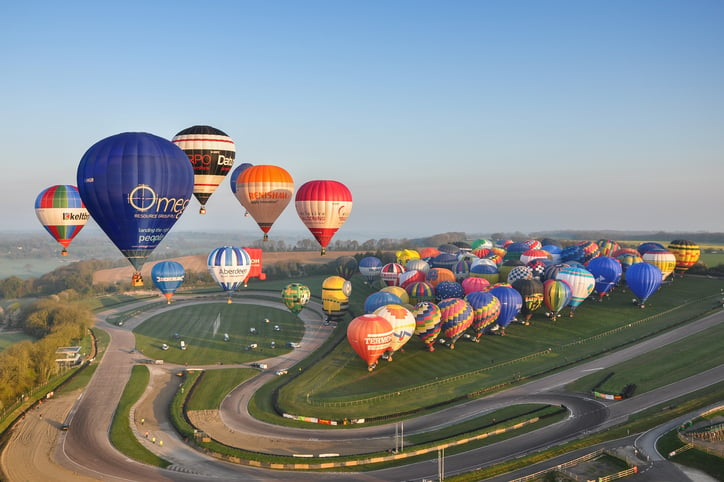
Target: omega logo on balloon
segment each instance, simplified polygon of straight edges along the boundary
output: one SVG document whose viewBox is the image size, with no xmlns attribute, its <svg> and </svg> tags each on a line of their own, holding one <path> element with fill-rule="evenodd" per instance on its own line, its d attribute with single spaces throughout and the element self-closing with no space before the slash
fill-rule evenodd
<svg viewBox="0 0 724 482">
<path fill-rule="evenodd" d="M 177 218 L 184 211 L 190 199 L 179 198 L 159 197 L 153 189 L 153 188 L 145 184 L 139 184 L 129 193 L 128 200 L 130 205 L 138 211 L 145 212 L 155 208 L 155 213 L 173 213 Z"/>
</svg>

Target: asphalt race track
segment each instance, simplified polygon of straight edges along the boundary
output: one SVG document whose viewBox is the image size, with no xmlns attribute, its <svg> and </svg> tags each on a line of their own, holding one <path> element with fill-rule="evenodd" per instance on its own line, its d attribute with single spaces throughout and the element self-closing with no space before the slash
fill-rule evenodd
<svg viewBox="0 0 724 482">
<path fill-rule="evenodd" d="M 150 310 L 129 321 L 121 328 L 104 322 L 114 311 L 105 312 L 97 317 L 96 324 L 111 334 L 111 341 L 89 385 L 77 398 L 64 402 L 69 406 L 63 418 L 72 419 L 72 429 L 66 432 L 57 431 L 55 447 L 51 454 L 56 480 L 78 480 L 79 475 L 90 479 L 114 481 L 282 480 L 438 480 L 437 460 L 433 460 L 378 471 L 355 473 L 315 473 L 269 470 L 227 463 L 197 452 L 184 443 L 167 420 L 157 420 L 159 437 L 163 437 L 163 447 L 153 443 L 149 448 L 174 464 L 169 469 L 160 469 L 132 461 L 112 447 L 107 437 L 110 422 L 133 366 L 142 356 L 134 351 L 133 328 L 155 314 L 158 310 Z M 466 419 L 503 406 L 518 403 L 542 403 L 566 406 L 571 415 L 565 420 L 528 434 L 445 458 L 445 474 L 449 476 L 487 466 L 573 439 L 590 432 L 601 430 L 625 420 L 628 415 L 724 379 L 724 365 L 699 375 L 623 401 L 609 402 L 563 392 L 564 385 L 596 369 L 608 367 L 720 323 L 724 318 L 724 312 L 718 312 L 703 319 L 586 363 L 487 397 L 404 422 L 405 435 Z M 301 347 L 278 359 L 268 359 L 269 370 L 238 387 L 221 403 L 220 416 L 228 431 L 238 435 L 240 448 L 276 447 L 278 453 L 294 453 L 302 446 L 307 453 L 356 453 L 394 447 L 395 424 L 342 430 L 293 429 L 264 423 L 251 418 L 246 411 L 246 404 L 254 390 L 269 379 L 276 368 L 288 368 L 324 341 L 333 327 L 322 325 L 321 308 L 310 303 L 300 315 L 306 326 Z M 219 302 L 219 299 L 179 297 L 173 306 L 180 307 L 199 302 Z M 3 469 L 22 462 L 12 455 L 12 440 L 2 457 Z M 285 310 L 284 304 L 253 299 L 255 292 L 245 292 L 245 300 L 234 301 L 278 306 Z M 20 424 L 14 437 L 27 437 L 32 424 Z M 663 480 L 652 471 L 649 475 L 641 474 L 627 480 Z M 178 371 L 178 365 L 152 366 L 152 383 L 154 370 Z M 667 464 L 680 481 L 688 479 L 669 462 L 658 462 Z M 134 305 L 126 305 L 121 310 L 128 311 Z"/>
</svg>

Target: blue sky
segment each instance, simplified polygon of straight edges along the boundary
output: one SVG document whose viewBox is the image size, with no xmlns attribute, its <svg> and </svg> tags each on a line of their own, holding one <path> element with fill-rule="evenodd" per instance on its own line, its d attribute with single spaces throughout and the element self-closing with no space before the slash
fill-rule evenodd
<svg viewBox="0 0 724 482">
<path fill-rule="evenodd" d="M 298 186 L 311 179 L 333 179 L 346 183 L 355 198 L 351 216 L 336 236 L 347 238 L 415 237 L 450 231 L 477 233 L 571 229 L 723 231 L 724 127 L 724 3 L 720 1 L 395 1 L 237 1 L 11 2 L 0 7 L 2 58 L 0 135 L 4 149 L 4 188 L 0 193 L 7 230 L 42 230 L 32 210 L 36 194 L 52 184 L 75 184 L 77 163 L 92 143 L 122 131 L 144 131 L 168 138 L 191 125 L 208 124 L 225 131 L 236 141 L 237 163 L 274 164 L 289 170 Z M 207 203 L 208 215 L 199 215 L 196 199 L 173 230 L 238 230 L 262 234 L 223 183 Z M 272 229 L 306 231 L 291 203 Z"/>
</svg>

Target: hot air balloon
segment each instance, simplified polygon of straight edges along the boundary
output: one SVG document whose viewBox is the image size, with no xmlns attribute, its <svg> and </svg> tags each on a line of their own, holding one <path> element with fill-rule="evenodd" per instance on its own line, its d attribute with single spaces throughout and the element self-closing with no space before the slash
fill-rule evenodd
<svg viewBox="0 0 724 482">
<path fill-rule="evenodd" d="M 569 264 L 565 263 L 559 263 L 550 265 L 544 268 L 543 273 L 541 277 L 542 281 L 550 279 L 556 279 L 558 273 L 563 269 L 570 266 Z"/>
<path fill-rule="evenodd" d="M 436 296 L 438 300 L 442 300 L 448 298 L 462 298 L 465 296 L 465 292 L 461 284 L 455 281 L 442 281 L 435 286 L 435 290 Z"/>
<path fill-rule="evenodd" d="M 392 262 L 384 265 L 381 270 L 380 276 L 386 285 L 391 286 L 395 286 L 399 285 L 399 276 L 406 270 L 401 264 Z"/>
<path fill-rule="evenodd" d="M 440 254 L 441 253 L 439 249 L 438 248 L 430 247 L 425 247 L 418 250 L 421 259 L 426 260 L 428 260 Z"/>
<path fill-rule="evenodd" d="M 663 245 L 657 242 L 645 242 L 638 245 L 637 250 L 641 256 L 647 252 L 653 249 L 666 249 Z"/>
<path fill-rule="evenodd" d="M 522 254 L 526 251 L 530 249 L 529 246 L 521 242 L 517 242 L 515 243 L 510 243 L 506 248 L 506 252 L 503 258 L 503 262 L 512 261 L 520 261 Z"/>
<path fill-rule="evenodd" d="M 194 195 L 201 204 L 200 213 L 205 214 L 207 201 L 230 171 L 235 159 L 235 146 L 233 140 L 224 132 L 214 127 L 203 125 L 196 125 L 181 131 L 173 137 L 172 142 L 178 146 L 188 157 L 194 172 Z"/>
<path fill-rule="evenodd" d="M 82 201 L 77 188 L 71 185 L 54 185 L 43 190 L 37 197 L 35 201 L 35 213 L 41 223 L 47 231 L 63 248 L 61 253 L 64 257 L 68 254 L 67 249 L 74 238 L 81 230 L 86 223 L 90 216 Z"/>
<path fill-rule="evenodd" d="M 424 281 L 419 281 L 410 284 L 405 288 L 408 294 L 410 303 L 414 305 L 424 301 L 435 302 L 436 300 L 435 290 L 430 284 Z"/>
<path fill-rule="evenodd" d="M 409 249 L 405 249 L 399 250 L 395 253 L 396 255 L 396 262 L 404 266 L 410 261 L 416 259 L 420 259 L 420 254 L 415 250 Z"/>
<path fill-rule="evenodd" d="M 292 176 L 284 169 L 278 166 L 270 165 L 256 165 L 247 168 L 239 174 L 237 181 L 236 196 L 241 204 L 255 220 L 264 234 L 264 241 L 268 240 L 268 234 L 273 224 L 291 201 L 294 191 L 294 182 Z"/>
<path fill-rule="evenodd" d="M 406 270 L 400 274 L 398 278 L 398 282 L 399 286 L 406 289 L 411 284 L 417 282 L 426 281 L 426 273 L 418 270 Z"/>
<path fill-rule="evenodd" d="M 454 349 L 455 343 L 471 325 L 473 321 L 473 309 L 467 301 L 459 298 L 450 298 L 439 301 L 438 306 L 441 312 L 441 333 L 446 339 L 446 343 L 450 349 Z"/>
<path fill-rule="evenodd" d="M 366 283 L 370 284 L 380 277 L 383 265 L 382 261 L 378 258 L 373 256 L 363 257 L 360 261 L 358 268 L 361 274 L 365 279 Z"/>
<path fill-rule="evenodd" d="M 243 163 L 238 166 L 233 170 L 229 176 L 229 182 L 231 190 L 236 198 L 237 186 L 237 181 L 240 174 L 245 170 L 254 164 L 248 163 Z M 248 211 L 245 210 L 244 216 L 248 218 L 249 214 Z"/>
<path fill-rule="evenodd" d="M 349 305 L 349 297 L 352 291 L 352 286 L 351 282 L 339 276 L 330 276 L 325 279 L 322 284 L 322 297 L 323 309 L 327 316 L 327 321 L 338 321 L 342 319 L 347 312 Z"/>
<path fill-rule="evenodd" d="M 461 285 L 466 295 L 478 291 L 483 291 L 487 290 L 490 285 L 490 283 L 487 279 L 479 277 L 467 277 L 462 281 Z"/>
<path fill-rule="evenodd" d="M 426 274 L 430 270 L 430 266 L 428 262 L 422 259 L 418 258 L 419 259 L 412 259 L 408 261 L 404 266 L 407 271 L 416 270 Z"/>
<path fill-rule="evenodd" d="M 369 295 L 365 300 L 363 307 L 366 314 L 374 313 L 379 308 L 388 304 L 402 304 L 402 300 L 396 294 L 386 291 L 379 291 Z"/>
<path fill-rule="evenodd" d="M 700 247 L 694 242 L 687 240 L 678 239 L 672 241 L 668 246 L 668 250 L 676 257 L 676 263 L 675 272 L 683 277 L 684 273 L 690 268 L 697 263 L 700 257 Z"/>
<path fill-rule="evenodd" d="M 281 292 L 282 300 L 289 310 L 293 313 L 298 315 L 310 300 L 311 298 L 311 292 L 308 286 L 300 283 L 289 283 Z"/>
<path fill-rule="evenodd" d="M 434 302 L 424 301 L 416 304 L 413 308 L 412 312 L 415 318 L 416 324 L 415 334 L 421 339 L 430 352 L 434 351 L 434 343 L 438 337 L 441 330 L 441 313 L 440 309 Z"/>
<path fill-rule="evenodd" d="M 597 242 L 601 256 L 615 257 L 616 252 L 622 248 L 619 243 L 613 240 L 607 239 L 602 239 Z"/>
<path fill-rule="evenodd" d="M 605 256 L 600 256 L 590 260 L 588 264 L 587 268 L 594 277 L 595 283 L 595 291 L 599 294 L 599 302 L 614 288 L 621 278 L 622 274 L 622 270 L 621 263 L 616 259 Z"/>
<path fill-rule="evenodd" d="M 386 286 L 382 288 L 381 287 L 380 291 L 385 292 L 389 292 L 399 297 L 401 301 L 401 304 L 405 305 L 409 303 L 409 296 L 406 290 L 400 286 Z"/>
<path fill-rule="evenodd" d="M 136 270 L 133 279 L 134 286 L 143 285 L 140 270 L 146 259 L 162 240 L 183 213 L 189 202 L 193 191 L 194 175 L 192 167 L 183 151 L 166 139 L 147 133 L 122 133 L 104 139 L 91 146 L 82 157 L 77 170 L 78 191 L 89 213 Z"/>
<path fill-rule="evenodd" d="M 355 257 L 349 256 L 341 256 L 336 259 L 335 264 L 336 271 L 338 275 L 348 280 L 350 280 L 355 273 L 357 272 L 358 268 L 358 263 Z"/>
<path fill-rule="evenodd" d="M 228 295 L 227 303 L 231 303 L 231 295 L 243 285 L 251 268 L 251 259 L 248 253 L 242 248 L 230 246 L 223 246 L 215 249 L 211 251 L 207 259 L 207 267 L 211 276 Z"/>
<path fill-rule="evenodd" d="M 377 362 L 384 352 L 389 348 L 393 336 L 392 331 L 392 327 L 389 321 L 380 316 L 372 314 L 366 314 L 354 318 L 349 324 L 347 330 L 347 339 L 353 350 L 366 362 L 368 371 L 372 371 L 376 366 Z"/>
<path fill-rule="evenodd" d="M 583 248 L 579 245 L 572 245 L 570 246 L 564 247 L 560 254 L 560 260 L 565 263 L 572 261 L 580 262 L 584 259 L 585 253 L 584 255 Z"/>
<path fill-rule="evenodd" d="M 500 279 L 500 274 L 497 266 L 493 264 L 476 264 L 471 267 L 471 270 L 468 279 L 473 278 L 481 278 L 486 280 L 490 284 L 497 283 Z"/>
<path fill-rule="evenodd" d="M 543 259 L 547 260 L 551 257 L 550 253 L 542 249 L 528 249 L 521 254 L 520 260 L 527 265 L 532 261 L 538 259 Z"/>
<path fill-rule="evenodd" d="M 416 321 L 414 315 L 406 308 L 398 304 L 389 304 L 376 309 L 374 314 L 382 317 L 389 321 L 392 327 L 392 338 L 389 347 L 383 355 L 388 361 L 392 361 L 393 354 L 401 349 L 412 337 L 416 328 Z"/>
<path fill-rule="evenodd" d="M 500 313 L 496 321 L 500 329 L 500 334 L 505 335 L 505 329 L 518 315 L 522 307 L 522 297 L 519 292 L 510 286 L 500 285 L 492 288 L 487 292 L 494 296 L 500 301 L 501 307 Z"/>
<path fill-rule="evenodd" d="M 426 274 L 426 277 L 425 281 L 432 285 L 436 289 L 438 284 L 444 281 L 455 281 L 455 277 L 454 273 L 450 270 L 445 268 L 430 268 Z"/>
<path fill-rule="evenodd" d="M 237 183 L 239 175 L 245 170 L 254 165 L 250 163 L 242 163 L 233 170 L 229 176 L 229 182 L 232 193 L 236 196 L 237 188 Z M 248 216 L 248 212 L 244 215 Z"/>
<path fill-rule="evenodd" d="M 641 256 L 644 262 L 652 264 L 658 267 L 662 273 L 662 281 L 667 279 L 674 271 L 676 266 L 676 258 L 674 254 L 665 249 L 650 249 Z"/>
<path fill-rule="evenodd" d="M 492 247 L 493 247 L 493 243 L 491 240 L 487 239 L 476 239 L 471 243 L 471 247 L 473 251 L 477 250 L 478 249 L 488 249 Z"/>
<path fill-rule="evenodd" d="M 631 265 L 626 272 L 626 283 L 638 299 L 634 299 L 634 303 L 644 309 L 646 302 L 650 296 L 658 290 L 662 283 L 663 277 L 660 269 L 652 264 L 643 262 Z"/>
<path fill-rule="evenodd" d="M 332 180 L 314 180 L 304 183 L 299 189 L 295 197 L 295 206 L 299 217 L 321 246 L 321 255 L 325 255 L 326 249 L 334 235 L 347 219 L 351 212 L 353 203 L 351 193 L 347 187 L 340 182 Z"/>
<path fill-rule="evenodd" d="M 570 302 L 572 298 L 572 291 L 570 286 L 567 281 L 555 279 L 548 279 L 543 282 L 543 299 L 545 304 L 549 311 L 546 315 L 552 320 L 556 320 L 560 316 L 560 311 L 566 307 Z"/>
<path fill-rule="evenodd" d="M 595 286 L 595 280 L 592 274 L 585 268 L 578 266 L 571 266 L 562 269 L 556 276 L 556 279 L 564 280 L 570 285 L 572 292 L 572 298 L 569 304 L 570 309 L 569 316 L 573 317 L 576 309 L 592 292 Z"/>
<path fill-rule="evenodd" d="M 501 308 L 501 304 L 497 297 L 488 292 L 477 291 L 466 295 L 465 300 L 469 303 L 473 310 L 473 320 L 471 327 L 475 335 L 474 342 L 479 342 L 480 338 L 492 324 L 496 322 L 500 314 Z"/>
<path fill-rule="evenodd" d="M 432 258 L 429 263 L 432 268 L 444 268 L 452 271 L 454 267 L 458 262 L 458 258 L 456 254 L 441 252 L 440 254 Z"/>
<path fill-rule="evenodd" d="M 522 279 L 533 279 L 533 273 L 532 268 L 526 265 L 521 266 L 517 266 L 513 267 L 508 273 L 507 278 L 507 283 L 512 284 L 517 280 Z"/>
<path fill-rule="evenodd" d="M 600 256 L 600 251 L 599 247 L 597 243 L 593 241 L 584 241 L 578 244 L 581 247 L 583 255 L 581 260 L 577 260 L 581 262 L 581 263 L 586 264 L 591 260 L 596 257 Z"/>
<path fill-rule="evenodd" d="M 543 303 L 543 285 L 539 280 L 533 279 L 519 279 L 512 283 L 512 287 L 520 293 L 522 298 L 522 304 L 520 312 L 526 325 L 529 325 L 533 313 L 539 309 Z"/>
<path fill-rule="evenodd" d="M 162 261 L 154 265 L 151 271 L 152 282 L 161 292 L 166 298 L 170 305 L 172 296 L 185 280 L 185 270 L 182 264 L 175 261 Z"/>
</svg>

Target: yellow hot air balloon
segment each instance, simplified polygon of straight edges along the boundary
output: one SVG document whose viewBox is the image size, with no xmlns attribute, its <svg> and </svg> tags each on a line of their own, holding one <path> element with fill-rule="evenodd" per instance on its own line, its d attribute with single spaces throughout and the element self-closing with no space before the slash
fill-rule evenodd
<svg viewBox="0 0 724 482">
<path fill-rule="evenodd" d="M 680 240 L 673 240 L 668 246 L 668 250 L 676 257 L 676 263 L 675 272 L 682 276 L 690 268 L 697 263 L 700 257 L 700 246 L 691 241 L 678 239 Z"/>
<path fill-rule="evenodd" d="M 294 184 L 292 176 L 283 168 L 271 165 L 256 165 L 243 170 L 237 179 L 236 197 L 241 204 L 254 219 L 264 233 L 264 241 L 268 240 L 268 234 L 273 224 L 291 201 L 294 191 Z"/>
</svg>

